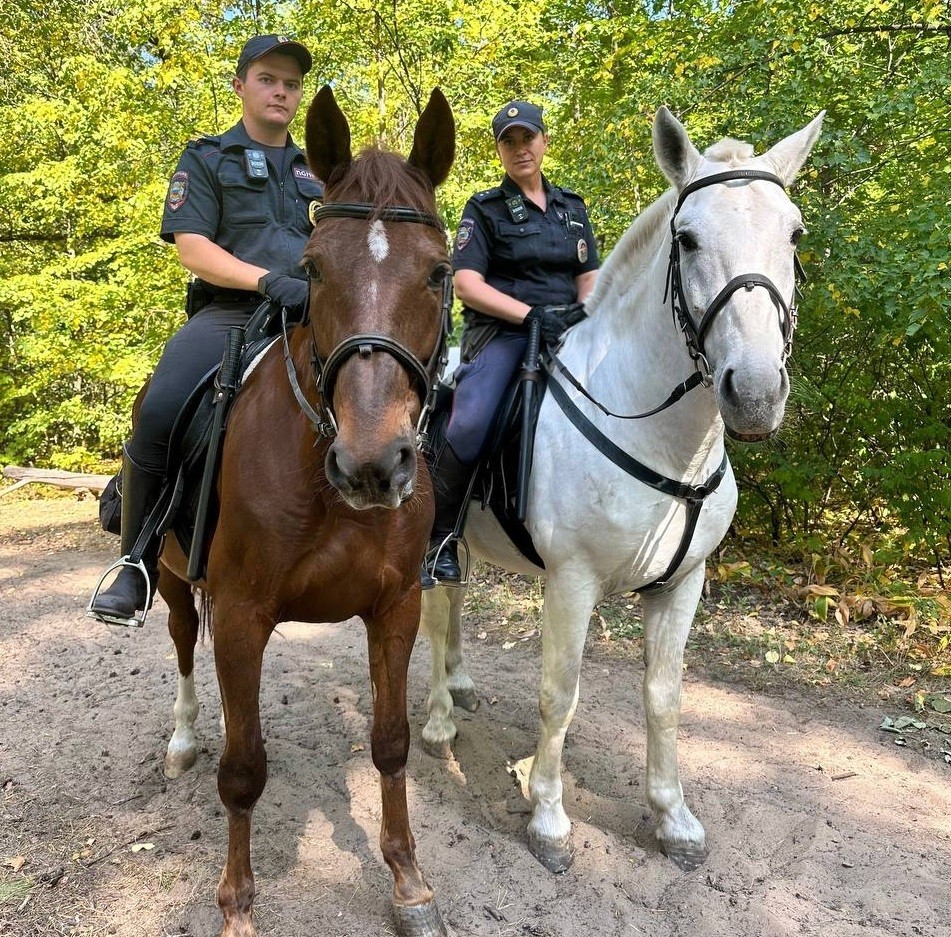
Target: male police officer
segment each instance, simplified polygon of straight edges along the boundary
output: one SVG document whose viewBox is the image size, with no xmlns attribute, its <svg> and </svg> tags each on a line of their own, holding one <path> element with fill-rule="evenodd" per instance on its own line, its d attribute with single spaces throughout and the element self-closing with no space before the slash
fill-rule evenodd
<svg viewBox="0 0 951 937">
<path fill-rule="evenodd" d="M 164 484 L 170 433 L 179 410 L 200 379 L 220 362 L 231 326 L 243 325 L 265 298 L 299 316 L 305 311 L 309 287 L 299 262 L 311 230 L 310 213 L 322 197 L 322 185 L 309 170 L 303 153 L 287 132 L 302 100 L 303 77 L 312 67 L 312 56 L 302 44 L 277 35 L 258 35 L 247 41 L 240 54 L 232 87 L 242 103 L 242 119 L 223 135 L 199 137 L 188 144 L 169 183 L 160 237 L 176 246 L 181 264 L 196 277 L 189 288 L 188 321 L 168 342 L 150 383 L 123 460 L 121 552 L 127 558 Z M 95 596 L 89 610 L 92 616 L 113 624 L 142 624 L 157 578 L 158 537 L 142 554 L 149 581 L 135 565 L 122 566 L 114 585 Z"/>
</svg>

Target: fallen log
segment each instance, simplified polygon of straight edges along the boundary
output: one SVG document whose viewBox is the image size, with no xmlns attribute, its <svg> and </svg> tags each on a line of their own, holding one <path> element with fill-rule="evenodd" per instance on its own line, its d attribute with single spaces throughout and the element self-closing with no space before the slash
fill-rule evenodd
<svg viewBox="0 0 951 937">
<path fill-rule="evenodd" d="M 0 489 L 0 496 L 4 495 L 30 483 L 41 483 L 53 485 L 60 488 L 79 489 L 87 489 L 99 496 L 112 476 L 69 472 L 65 471 L 13 466 L 8 466 L 3 469 L 3 477 L 13 479 L 17 482 L 8 488 Z"/>
</svg>

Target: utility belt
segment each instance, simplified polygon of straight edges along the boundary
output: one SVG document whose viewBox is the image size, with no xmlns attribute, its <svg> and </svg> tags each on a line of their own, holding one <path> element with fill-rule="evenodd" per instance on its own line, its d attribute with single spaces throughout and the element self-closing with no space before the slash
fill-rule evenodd
<svg viewBox="0 0 951 937">
<path fill-rule="evenodd" d="M 258 305 L 264 302 L 264 298 L 256 291 L 226 289 L 218 287 L 196 278 L 189 282 L 186 297 L 186 317 L 190 318 L 203 308 L 212 303 L 244 303 Z"/>
</svg>

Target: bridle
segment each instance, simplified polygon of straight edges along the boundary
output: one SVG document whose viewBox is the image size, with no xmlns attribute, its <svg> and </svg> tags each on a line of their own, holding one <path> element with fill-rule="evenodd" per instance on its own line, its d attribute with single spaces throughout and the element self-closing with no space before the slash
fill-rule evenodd
<svg viewBox="0 0 951 937">
<path fill-rule="evenodd" d="M 715 317 L 738 289 L 765 288 L 776 306 L 784 341 L 783 362 L 790 355 L 796 322 L 796 288 L 788 304 L 773 282 L 765 275 L 754 273 L 733 277 L 716 295 L 696 324 L 688 311 L 681 278 L 680 244 L 674 222 L 686 196 L 706 186 L 736 180 L 762 179 L 778 185 L 785 190 L 783 181 L 774 174 L 755 169 L 734 169 L 704 177 L 689 184 L 681 191 L 670 222 L 672 240 L 664 299 L 665 305 L 669 293 L 674 319 L 684 334 L 688 352 L 695 365 L 695 371 L 675 388 L 663 403 L 644 413 L 625 415 L 612 412 L 591 395 L 553 352 L 543 364 L 551 376 L 556 371 L 587 399 L 608 416 L 629 420 L 646 418 L 667 409 L 697 385 L 712 386 L 712 376 L 704 351 L 704 339 Z M 568 419 L 603 455 L 628 474 L 654 489 L 683 501 L 686 506 L 686 521 L 680 543 L 663 574 L 652 582 L 635 590 L 642 593 L 661 592 L 669 588 L 671 580 L 688 552 L 704 500 L 716 490 L 725 475 L 729 463 L 725 449 L 720 465 L 700 485 L 692 485 L 660 475 L 613 443 L 581 410 L 558 380 L 550 380 L 547 388 Z M 795 255 L 794 268 L 797 279 L 806 279 L 799 258 Z"/>
<path fill-rule="evenodd" d="M 437 388 L 448 359 L 447 352 L 448 338 L 451 331 L 451 309 L 453 301 L 452 276 L 447 275 L 442 284 L 441 321 L 440 335 L 433 351 L 425 365 L 415 354 L 394 338 L 381 333 L 359 333 L 342 340 L 324 360 L 317 351 L 313 320 L 311 315 L 311 348 L 312 366 L 319 400 L 315 411 L 301 390 L 287 340 L 286 310 L 283 311 L 283 334 L 285 363 L 291 387 L 301 408 L 311 421 L 321 437 L 332 438 L 338 433 L 338 426 L 332 403 L 333 391 L 338 373 L 343 364 L 355 354 L 365 359 L 377 351 L 389 354 L 408 372 L 419 394 L 422 405 L 416 428 L 416 447 L 422 445 Z M 434 215 L 408 207 L 398 206 L 379 208 L 367 203 L 330 203 L 318 208 L 313 215 L 313 225 L 327 218 L 340 218 L 425 224 L 436 229 L 445 236 L 446 230 L 442 220 Z"/>
<path fill-rule="evenodd" d="M 786 361 L 791 353 L 793 336 L 797 321 L 796 297 L 799 291 L 798 283 L 808 280 L 798 255 L 794 253 L 794 271 L 797 282 L 792 299 L 787 303 L 773 282 L 766 276 L 758 273 L 744 274 L 732 278 L 711 301 L 696 325 L 687 308 L 681 277 L 680 243 L 675 224 L 677 215 L 686 197 L 697 190 L 713 184 L 745 179 L 760 179 L 772 182 L 785 190 L 785 185 L 780 178 L 771 173 L 753 169 L 734 169 L 704 177 L 689 184 L 681 191 L 670 222 L 671 244 L 663 303 L 670 297 L 674 320 L 684 334 L 687 350 L 695 366 L 695 371 L 675 388 L 662 403 L 645 412 L 634 414 L 621 414 L 613 412 L 590 394 L 552 350 L 542 363 L 550 375 L 556 370 L 579 392 L 606 415 L 623 420 L 642 419 L 659 413 L 671 406 L 697 385 L 712 386 L 712 375 L 704 352 L 704 339 L 715 317 L 725 306 L 733 294 L 742 288 L 750 290 L 759 285 L 767 290 L 777 308 L 784 342 L 782 361 Z"/>
<path fill-rule="evenodd" d="M 681 191 L 670 222 L 671 244 L 664 303 L 669 293 L 674 317 L 684 335 L 688 352 L 705 386 L 711 386 L 712 376 L 704 349 L 705 337 L 717 314 L 723 309 L 734 293 L 742 288 L 750 291 L 758 286 L 766 289 L 776 307 L 784 342 L 782 361 L 785 362 L 791 353 L 793 336 L 797 322 L 796 299 L 797 288 L 788 303 L 773 282 L 763 274 L 755 273 L 743 274 L 733 277 L 717 294 L 700 317 L 698 325 L 688 312 L 681 276 L 680 240 L 676 228 L 677 216 L 687 196 L 707 186 L 737 180 L 765 180 L 773 183 L 785 190 L 786 186 L 778 176 L 765 171 L 753 169 L 733 169 L 707 176 L 689 183 Z M 794 253 L 794 269 L 797 280 L 805 281 L 806 277 L 798 255 Z"/>
</svg>

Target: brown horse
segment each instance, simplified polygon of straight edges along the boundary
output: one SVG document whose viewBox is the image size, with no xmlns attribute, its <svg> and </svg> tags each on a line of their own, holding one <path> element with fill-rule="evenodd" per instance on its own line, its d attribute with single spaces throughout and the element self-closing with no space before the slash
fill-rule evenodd
<svg viewBox="0 0 951 937">
<path fill-rule="evenodd" d="M 266 756 L 260 724 L 259 699 L 263 652 L 273 630 L 280 621 L 336 622 L 360 615 L 366 625 L 373 702 L 372 757 L 382 780 L 381 850 L 394 878 L 393 906 L 399 934 L 446 935 L 432 892 L 417 863 L 407 807 L 405 773 L 409 744 L 406 698 L 407 669 L 420 615 L 419 571 L 433 516 L 431 480 L 417 449 L 429 394 L 443 358 L 452 288 L 445 232 L 435 213 L 434 187 L 446 178 L 454 156 L 454 122 L 446 98 L 436 89 L 419 120 L 409 160 L 372 148 L 352 158 L 348 123 L 327 86 L 316 95 L 307 114 L 306 143 L 310 168 L 327 183 L 325 205 L 314 214 L 315 226 L 302 261 L 311 279 L 310 322 L 287 331 L 250 373 L 230 415 L 219 480 L 220 518 L 211 540 L 206 579 L 199 584 L 211 600 L 214 653 L 222 700 L 226 739 L 218 770 L 218 792 L 227 811 L 229 845 L 217 895 L 223 918 L 222 937 L 252 937 L 255 887 L 250 860 L 251 813 L 266 784 Z M 170 536 L 163 554 L 159 590 L 170 608 L 169 628 L 178 653 L 179 693 L 175 706 L 176 728 L 165 762 L 168 776 L 175 776 L 195 762 L 193 659 L 199 624 L 183 552 Z"/>
</svg>

